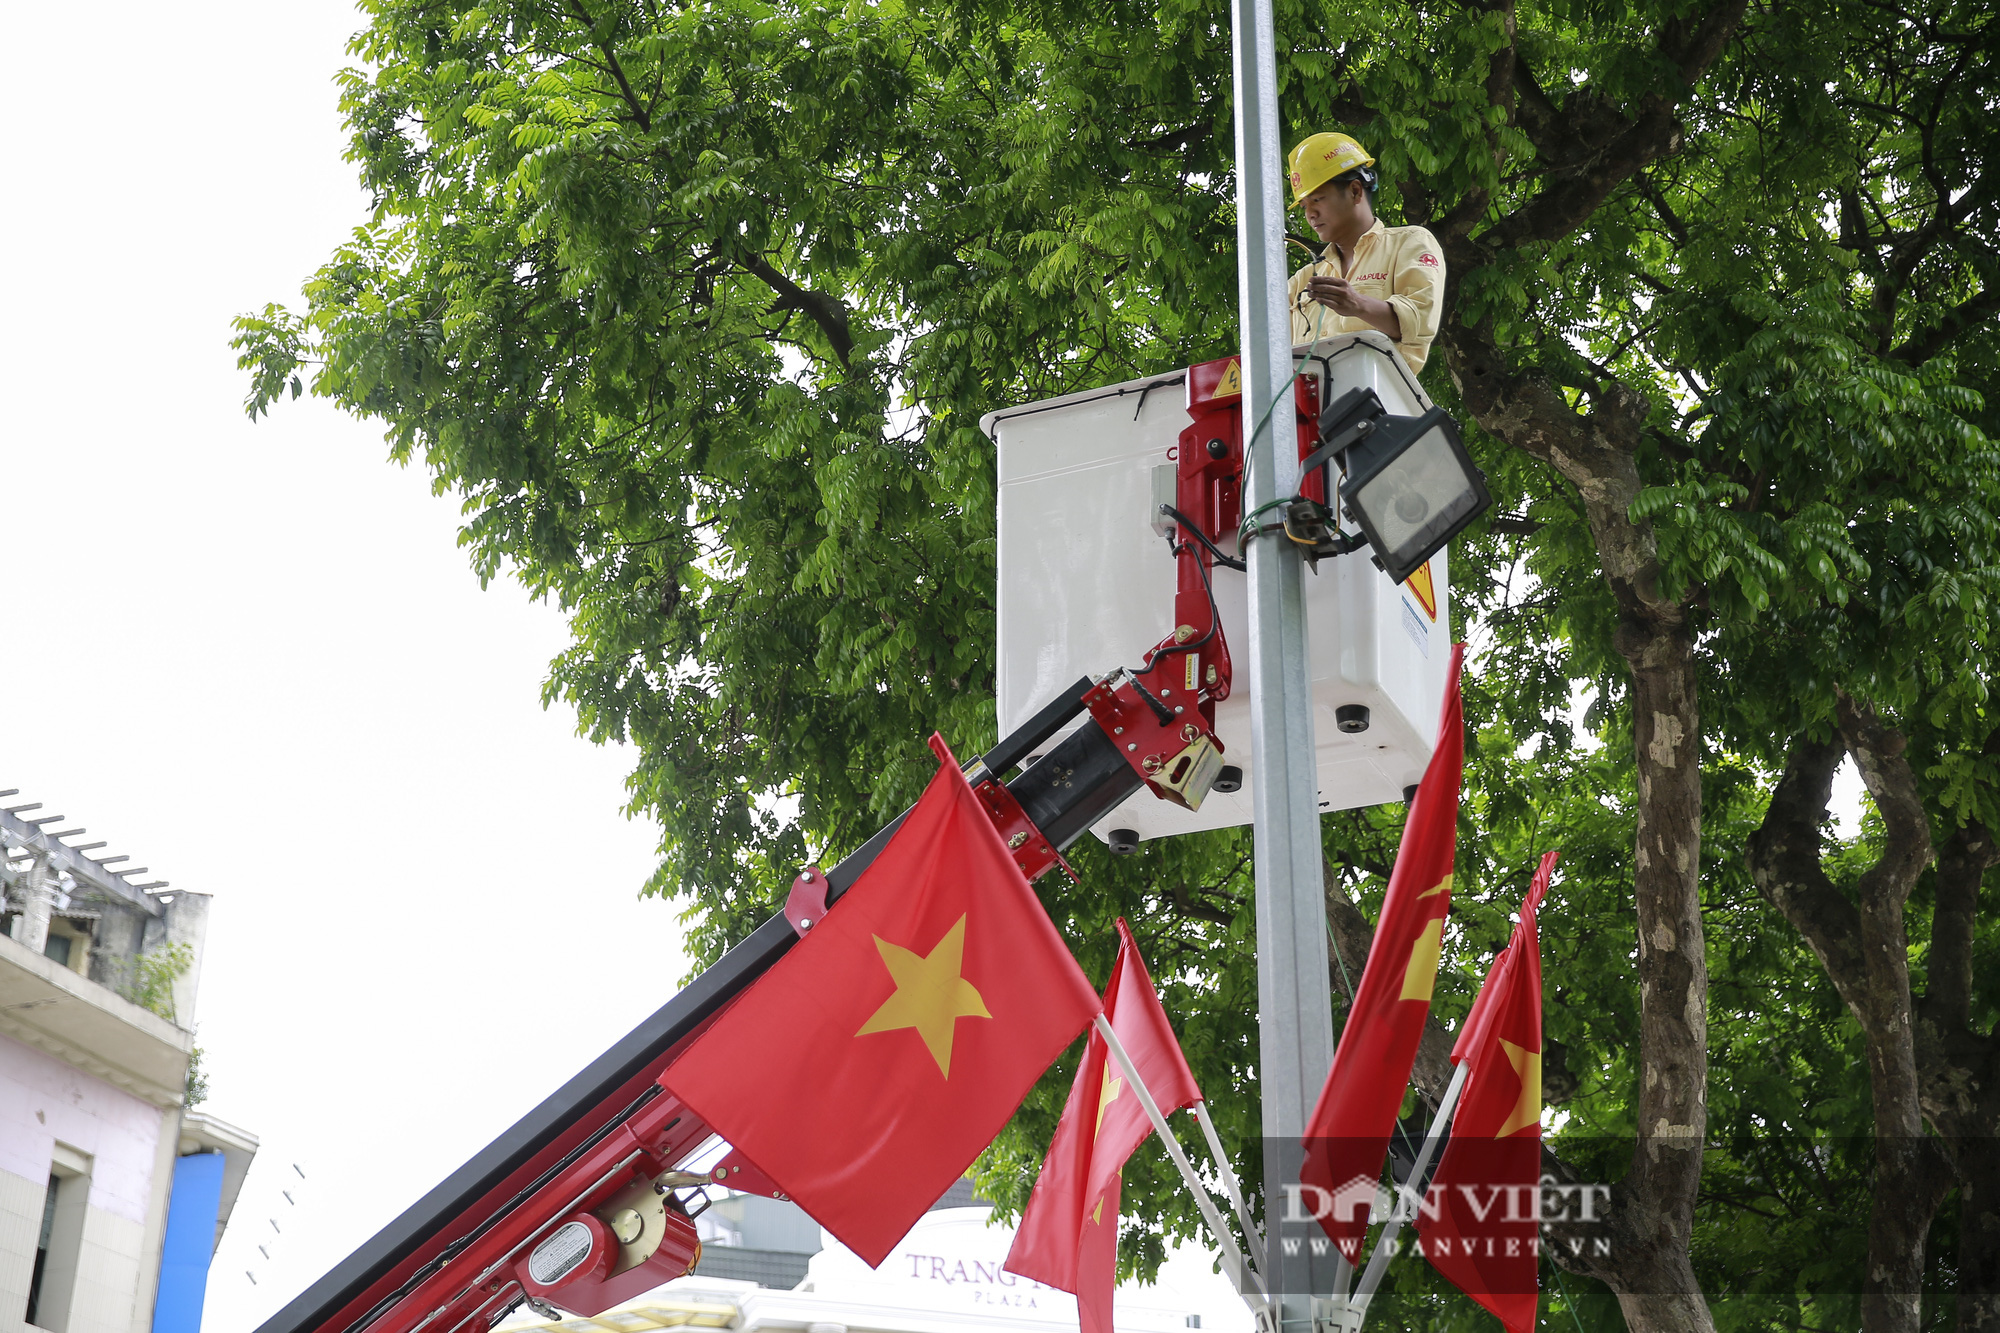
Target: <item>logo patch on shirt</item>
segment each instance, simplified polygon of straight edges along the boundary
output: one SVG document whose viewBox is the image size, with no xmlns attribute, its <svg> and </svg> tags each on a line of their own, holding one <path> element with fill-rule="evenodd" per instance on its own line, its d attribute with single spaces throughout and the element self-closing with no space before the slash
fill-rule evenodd
<svg viewBox="0 0 2000 1333">
<path fill-rule="evenodd" d="M 1418 257 L 1418 262 L 1425 265 L 1436 267 L 1440 265 L 1439 259 L 1434 255 L 1428 252 L 1423 252 Z"/>
</svg>

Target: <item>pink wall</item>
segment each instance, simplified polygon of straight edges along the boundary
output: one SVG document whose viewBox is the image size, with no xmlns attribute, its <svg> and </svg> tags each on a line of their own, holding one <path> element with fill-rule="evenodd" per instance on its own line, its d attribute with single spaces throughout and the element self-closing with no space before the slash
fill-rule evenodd
<svg viewBox="0 0 2000 1333">
<path fill-rule="evenodd" d="M 55 1140 L 93 1157 L 89 1205 L 142 1225 L 146 1224 L 158 1143 L 166 1112 L 22 1042 L 0 1034 L 0 1169 L 35 1182 L 46 1182 Z"/>
</svg>

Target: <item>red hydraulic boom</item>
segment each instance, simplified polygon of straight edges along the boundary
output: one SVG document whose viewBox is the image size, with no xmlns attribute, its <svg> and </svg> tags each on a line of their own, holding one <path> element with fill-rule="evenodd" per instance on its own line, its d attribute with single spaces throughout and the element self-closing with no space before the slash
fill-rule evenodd
<svg viewBox="0 0 2000 1333">
<path fill-rule="evenodd" d="M 776 1196 L 777 1186 L 733 1152 L 707 1172 L 682 1169 L 713 1132 L 658 1081 L 680 1049 L 836 904 L 901 825 L 900 817 L 829 871 L 809 866 L 796 879 L 785 906 L 634 1030 L 268 1321 L 259 1333 L 482 1333 L 523 1302 L 594 1315 L 693 1269 L 701 1251 L 694 1224 L 711 1186 Z M 1191 421 L 1177 445 L 1175 502 L 1164 514 L 1178 569 L 1174 627 L 1137 666 L 1080 681 L 967 768 L 968 778 L 1023 872 L 1031 881 L 1061 863 L 1063 850 L 1143 786 L 1162 798 L 1196 809 L 1223 771 L 1224 751 L 1214 729 L 1214 705 L 1231 692 L 1231 662 L 1212 594 L 1215 564 L 1241 568 L 1222 548 L 1241 522 L 1242 427 L 1230 361 L 1192 367 L 1187 376 Z M 1316 430 L 1317 385 L 1301 378 L 1295 423 L 1303 454 Z M 1056 740 L 1070 722 L 1086 712 L 1089 720 Z"/>
</svg>

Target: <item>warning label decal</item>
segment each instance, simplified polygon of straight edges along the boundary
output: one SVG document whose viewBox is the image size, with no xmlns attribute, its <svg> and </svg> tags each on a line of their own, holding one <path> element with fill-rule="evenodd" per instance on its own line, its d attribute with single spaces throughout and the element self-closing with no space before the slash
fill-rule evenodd
<svg viewBox="0 0 2000 1333">
<path fill-rule="evenodd" d="M 1409 575 L 1403 587 L 1416 601 L 1427 618 L 1434 624 L 1437 618 L 1437 601 L 1430 563 L 1428 560 Z"/>
</svg>

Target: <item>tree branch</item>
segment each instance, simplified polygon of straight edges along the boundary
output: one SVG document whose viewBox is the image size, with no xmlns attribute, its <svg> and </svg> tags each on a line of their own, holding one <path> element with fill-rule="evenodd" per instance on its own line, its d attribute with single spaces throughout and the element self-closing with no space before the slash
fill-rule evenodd
<svg viewBox="0 0 2000 1333">
<path fill-rule="evenodd" d="M 1670 205 L 1663 190 L 1659 189 L 1646 172 L 1642 171 L 1635 173 L 1639 191 L 1652 205 L 1676 242 L 1676 249 L 1684 249 L 1690 242 L 1690 234 L 1687 227 Z"/>
<path fill-rule="evenodd" d="M 1644 395 L 1613 382 L 1602 386 L 1589 413 L 1578 414 L 1557 385 L 1539 373 L 1513 371 L 1488 332 L 1448 320 L 1440 335 L 1446 346 L 1450 371 L 1468 409 L 1483 428 L 1521 450 L 1554 466 L 1581 494 L 1607 579 L 1627 621 L 1678 627 L 1685 611 L 1660 592 L 1657 546 L 1650 524 L 1632 522 L 1628 509 L 1642 488 L 1635 459 L 1650 405 Z"/>
<path fill-rule="evenodd" d="M 570 0 L 571 7 L 590 33 L 592 43 L 604 58 L 620 90 L 621 95 L 642 130 L 651 132 L 651 115 L 630 83 L 610 45 L 597 39 L 595 22 L 579 0 Z"/>
<path fill-rule="evenodd" d="M 1977 821 L 1968 821 L 1943 842 L 1936 864 L 1936 895 L 1926 969 L 1928 982 L 1920 1008 L 1921 1021 L 1935 1039 L 1948 1033 L 1963 1034 L 1970 1023 L 1973 988 L 1973 952 L 1979 914 L 1979 896 L 1986 871 L 2000 865 L 2000 842 L 1991 829 Z M 1982 750 L 1986 759 L 2000 758 L 2000 728 L 1990 734 Z"/>
<path fill-rule="evenodd" d="M 2000 863 L 2000 842 L 1983 824 L 1972 822 L 1956 830 L 1940 849 L 1936 871 L 1937 887 L 1927 964 L 1928 983 L 1922 1006 L 1924 1021 L 1940 1028 L 1963 1029 L 1970 1024 L 1973 986 L 1973 950 L 1979 910 L 1979 895 L 1985 873 Z"/>
<path fill-rule="evenodd" d="M 1661 28 L 1657 50 L 1675 69 L 1672 84 L 1642 99 L 1636 115 L 1626 119 L 1608 107 L 1566 105 L 1554 122 L 1554 134 L 1538 113 L 1533 118 L 1558 152 L 1551 163 L 1551 183 L 1536 199 L 1480 236 L 1479 241 L 1489 251 L 1563 237 L 1587 220 L 1617 186 L 1657 158 L 1678 150 L 1683 135 L 1675 109 L 1736 33 L 1746 9 L 1746 0 L 1720 0 L 1695 21 L 1674 20 Z M 1591 143 L 1592 126 L 1620 127 L 1600 144 Z M 1592 102 L 1598 100 L 1588 91 L 1574 95 Z"/>
<path fill-rule="evenodd" d="M 1887 358 L 1915 367 L 1921 365 L 1957 339 L 2000 313 L 2000 289 L 1990 286 L 1946 312 L 1937 323 L 1914 335 L 1887 353 Z"/>
<path fill-rule="evenodd" d="M 1826 873 L 1820 854 L 1820 830 L 1827 819 L 1833 776 L 1846 752 L 1838 740 L 1816 741 L 1802 734 L 1793 741 L 1784 773 L 1772 795 L 1761 827 L 1748 839 L 1748 859 L 1753 881 L 1766 899 L 1799 931 L 1850 1008 L 1864 1000 L 1857 983 L 1863 966 L 1858 945 L 1860 913 L 1834 886 Z"/>
<path fill-rule="evenodd" d="M 1972 55 L 1970 50 L 1962 51 L 1934 95 L 1929 111 L 1919 124 L 1920 166 L 1933 195 L 1930 216 L 1918 227 L 1891 246 L 1871 300 L 1879 332 L 1878 353 L 1886 354 L 1894 335 L 1896 308 L 1924 258 L 1957 228 L 1958 215 L 1936 160 L 1936 130 L 1950 87 Z"/>
<path fill-rule="evenodd" d="M 1516 43 L 1517 20 L 1514 0 L 1500 0 L 1489 8 L 1499 13 L 1508 40 L 1506 46 L 1491 56 L 1485 87 L 1488 104 L 1501 110 L 1506 122 L 1514 121 L 1514 75 L 1520 64 Z M 1433 225 L 1441 243 L 1460 240 L 1484 217 L 1491 201 L 1490 192 L 1482 186 L 1470 190 Z M 1504 165 L 1506 152 L 1501 143 L 1498 127 L 1489 125 L 1485 131 L 1488 147 L 1496 172 Z"/>
<path fill-rule="evenodd" d="M 1841 691 L 1837 703 L 1840 732 L 1885 825 L 1887 845 L 1856 886 L 1864 911 L 1894 908 L 1897 915 L 1934 854 L 1929 825 L 1914 774 L 1904 754 L 1907 742 L 1900 732 L 1882 722 L 1872 708 Z"/>
<path fill-rule="evenodd" d="M 819 326 L 844 370 L 851 369 L 850 359 L 853 345 L 846 304 L 836 297 L 800 286 L 773 266 L 760 255 L 751 252 L 735 257 L 738 264 L 778 293 L 780 299 L 771 310 L 796 310 L 805 313 Z"/>
</svg>

